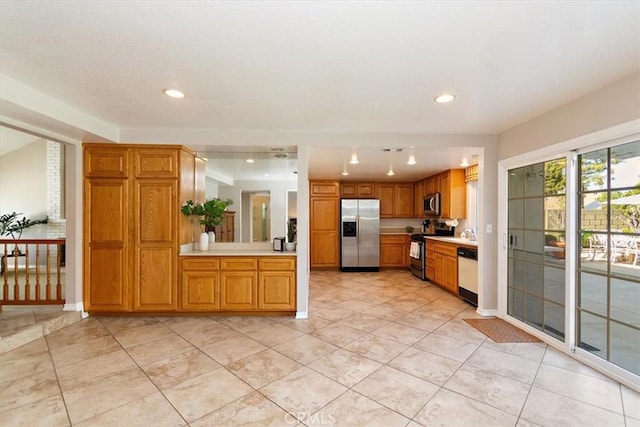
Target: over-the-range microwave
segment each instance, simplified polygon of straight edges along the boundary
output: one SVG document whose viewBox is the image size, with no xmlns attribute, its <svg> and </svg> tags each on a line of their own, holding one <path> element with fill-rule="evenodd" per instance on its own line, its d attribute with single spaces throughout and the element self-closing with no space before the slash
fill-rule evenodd
<svg viewBox="0 0 640 427">
<path fill-rule="evenodd" d="M 428 195 L 424 197 L 423 202 L 423 208 L 425 216 L 440 216 L 440 193 L 434 193 Z"/>
</svg>

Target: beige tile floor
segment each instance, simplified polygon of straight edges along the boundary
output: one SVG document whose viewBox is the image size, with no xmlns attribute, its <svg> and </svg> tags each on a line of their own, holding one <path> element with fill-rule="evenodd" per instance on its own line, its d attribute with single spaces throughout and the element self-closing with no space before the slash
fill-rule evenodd
<svg viewBox="0 0 640 427">
<path fill-rule="evenodd" d="M 541 343 L 496 344 L 461 320 L 475 315 L 472 307 L 401 270 L 379 273 L 312 272 L 310 281 L 310 320 L 296 320 L 286 317 L 89 317 L 0 355 L 0 425 L 5 426 L 251 426 L 503 426 L 640 426 L 640 395 Z"/>
</svg>

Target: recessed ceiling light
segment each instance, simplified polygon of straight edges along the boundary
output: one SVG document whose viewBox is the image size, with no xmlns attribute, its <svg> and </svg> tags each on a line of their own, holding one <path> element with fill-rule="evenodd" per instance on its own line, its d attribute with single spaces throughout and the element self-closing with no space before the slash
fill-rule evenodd
<svg viewBox="0 0 640 427">
<path fill-rule="evenodd" d="M 388 172 L 387 173 L 388 176 L 394 176 L 395 174 L 395 173 L 390 165 L 390 168 Z"/>
<path fill-rule="evenodd" d="M 359 162 L 358 158 L 356 153 L 353 153 L 349 162 L 351 164 L 358 164 Z"/>
<path fill-rule="evenodd" d="M 416 164 L 416 160 L 414 154 L 411 154 L 409 157 L 408 162 L 407 160 L 407 165 L 414 165 Z"/>
<path fill-rule="evenodd" d="M 467 157 L 463 157 L 462 161 L 460 165 L 462 167 L 468 167 L 470 166 L 470 162 L 469 164 Z"/>
<path fill-rule="evenodd" d="M 454 100 L 455 98 L 453 95 L 449 94 L 442 94 L 438 96 L 433 100 L 437 103 L 448 103 Z"/>
<path fill-rule="evenodd" d="M 255 160 L 251 158 L 247 158 L 249 159 L 246 159 L 246 163 L 254 163 L 255 161 Z"/>
<path fill-rule="evenodd" d="M 349 172 L 345 170 L 340 174 L 343 176 L 348 176 L 349 174 Z"/>
<path fill-rule="evenodd" d="M 164 89 L 164 94 L 170 97 L 175 98 L 184 98 L 185 96 L 186 95 L 182 92 L 178 90 L 174 89 L 166 89 L 165 91 Z"/>
</svg>

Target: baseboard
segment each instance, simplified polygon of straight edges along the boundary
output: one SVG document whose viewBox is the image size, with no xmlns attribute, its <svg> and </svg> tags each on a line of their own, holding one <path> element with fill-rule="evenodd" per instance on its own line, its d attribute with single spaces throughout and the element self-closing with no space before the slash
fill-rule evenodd
<svg viewBox="0 0 640 427">
<path fill-rule="evenodd" d="M 82 318 L 86 318 L 89 314 L 84 311 L 84 307 L 82 302 L 73 304 L 67 303 L 65 303 L 63 307 L 63 311 L 78 311 L 82 312 Z"/>
<path fill-rule="evenodd" d="M 484 317 L 497 317 L 498 313 L 498 311 L 494 309 L 489 310 L 477 308 L 476 311 L 476 313 Z"/>
<path fill-rule="evenodd" d="M 296 319 L 308 319 L 308 312 L 296 312 L 295 320 Z"/>
</svg>

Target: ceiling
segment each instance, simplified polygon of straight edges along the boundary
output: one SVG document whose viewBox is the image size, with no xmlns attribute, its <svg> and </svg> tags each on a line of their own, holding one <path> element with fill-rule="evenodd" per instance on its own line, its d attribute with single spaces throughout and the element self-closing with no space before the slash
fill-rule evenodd
<svg viewBox="0 0 640 427">
<path fill-rule="evenodd" d="M 388 170 L 390 158 L 381 148 L 413 146 L 419 163 L 413 168 L 394 158 L 395 180 L 411 179 L 416 170 L 441 169 L 460 164 L 460 155 L 477 152 L 465 143 L 441 146 L 434 142 L 434 135 L 494 135 L 640 70 L 640 2 L 622 1 L 481 1 L 434 2 L 396 1 L 290 1 L 199 1 L 92 1 L 68 2 L 3 0 L 0 4 L 0 73 L 116 127 L 119 135 L 145 135 L 145 142 L 167 141 L 169 133 L 178 142 L 205 153 L 213 145 L 236 146 L 228 137 L 235 132 L 254 132 L 272 137 L 254 139 L 245 144 L 263 149 L 295 145 L 311 135 L 330 141 L 309 148 L 309 173 L 312 178 L 338 178 L 355 144 L 365 161 L 350 169 L 349 179 L 370 179 Z M 219 165 L 222 173 L 239 174 L 248 164 L 228 161 Z M 170 86 L 186 92 L 184 100 L 170 99 L 161 93 Z M 450 104 L 435 104 L 432 99 L 445 91 L 457 96 Z M 333 133 L 341 134 L 340 142 L 331 143 Z M 371 143 L 360 143 L 372 134 Z M 287 141 L 277 140 L 284 133 Z"/>
</svg>

